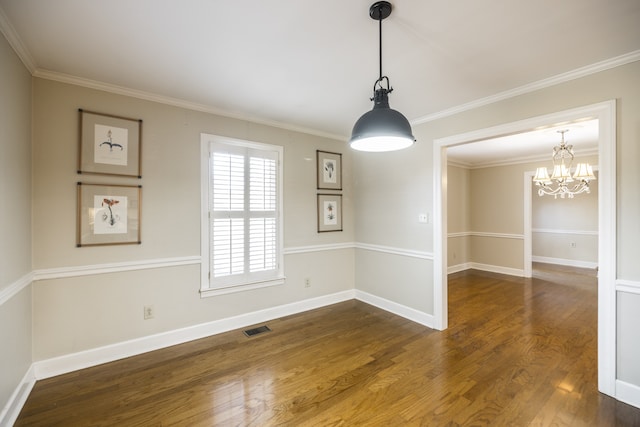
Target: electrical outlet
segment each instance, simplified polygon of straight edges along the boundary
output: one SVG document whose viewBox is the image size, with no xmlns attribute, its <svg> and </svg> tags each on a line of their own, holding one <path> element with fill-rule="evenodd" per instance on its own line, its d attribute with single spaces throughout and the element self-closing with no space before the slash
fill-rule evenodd
<svg viewBox="0 0 640 427">
<path fill-rule="evenodd" d="M 430 222 L 430 217 L 428 213 L 420 213 L 418 216 L 418 222 L 420 223 L 429 224 Z"/>
<path fill-rule="evenodd" d="M 155 314 L 153 305 L 143 306 L 143 312 L 144 320 L 153 319 Z"/>
<path fill-rule="evenodd" d="M 311 287 L 311 279 L 309 278 L 305 278 L 304 280 L 304 284 L 305 288 L 307 288 Z"/>
<path fill-rule="evenodd" d="M 576 248 L 577 244 L 576 246 L 576 242 L 571 242 L 570 245 L 571 248 Z"/>
</svg>

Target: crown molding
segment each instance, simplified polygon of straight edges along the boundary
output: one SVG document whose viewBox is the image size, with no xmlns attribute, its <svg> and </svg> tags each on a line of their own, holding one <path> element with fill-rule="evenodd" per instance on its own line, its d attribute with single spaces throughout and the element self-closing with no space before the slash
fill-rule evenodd
<svg viewBox="0 0 640 427">
<path fill-rule="evenodd" d="M 539 155 L 511 158 L 488 162 L 465 162 L 460 160 L 448 158 L 447 161 L 448 166 L 452 166 L 464 169 L 470 170 L 494 167 L 506 166 L 538 162 L 550 161 L 550 156 L 546 154 L 544 155 Z M 598 156 L 598 148 L 592 148 L 594 149 L 582 150 L 575 155 L 577 159 L 588 156 Z"/>
<path fill-rule="evenodd" d="M 207 105 L 188 101 L 180 99 L 107 83 L 42 69 L 38 69 L 32 73 L 34 77 L 75 85 L 140 99 L 177 107 L 216 115 L 239 120 L 248 121 L 254 123 L 325 138 L 341 141 L 346 141 L 347 138 L 343 136 L 320 131 L 313 129 L 265 119 L 237 112 L 228 111 Z"/>
<path fill-rule="evenodd" d="M 0 31 L 5 37 L 12 48 L 16 53 L 27 69 L 33 75 L 37 68 L 34 59 L 18 35 L 14 27 L 10 22 L 3 9 L 0 6 Z"/>
<path fill-rule="evenodd" d="M 250 122 L 292 131 L 340 141 L 347 141 L 347 136 L 323 132 L 318 130 L 265 119 L 237 112 L 231 112 L 210 106 L 139 90 L 110 84 L 65 74 L 37 68 L 33 65 L 33 61 L 27 50 L 23 48 L 24 54 L 18 53 L 25 64 L 32 72 L 32 76 L 41 78 L 85 87 L 136 98 L 178 107 Z M 640 60 L 640 50 L 632 52 L 602 61 L 526 85 L 444 110 L 410 121 L 412 125 L 422 124 L 511 98 L 573 80 Z M 18 37 L 15 36 L 17 45 L 23 46 Z M 10 41 L 15 50 L 17 47 Z"/>
<path fill-rule="evenodd" d="M 536 91 L 573 80 L 631 63 L 640 60 L 640 50 L 636 50 L 616 57 L 605 60 L 535 82 L 473 101 L 418 118 L 409 122 L 413 125 L 422 124 L 477 108 L 511 98 Z"/>
<path fill-rule="evenodd" d="M 485 168 L 505 166 L 530 163 L 551 162 L 551 157 L 547 154 L 542 155 L 538 155 L 518 157 L 486 162 L 474 162 L 472 163 L 453 160 L 454 161 L 449 160 L 447 164 L 471 170 Z M 595 148 L 582 150 L 578 153 L 575 154 L 575 158 L 578 159 L 588 156 L 597 156 L 599 151 L 597 147 Z"/>
</svg>

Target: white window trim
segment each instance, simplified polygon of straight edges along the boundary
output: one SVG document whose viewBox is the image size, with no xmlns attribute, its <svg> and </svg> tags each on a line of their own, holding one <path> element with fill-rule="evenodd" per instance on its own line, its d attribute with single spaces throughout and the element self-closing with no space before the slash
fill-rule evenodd
<svg viewBox="0 0 640 427">
<path fill-rule="evenodd" d="M 284 233 L 283 224 L 283 155 L 284 150 L 282 146 L 253 142 L 203 133 L 201 133 L 201 151 L 200 155 L 201 165 L 201 272 L 200 296 L 205 297 L 216 296 L 284 284 L 285 280 L 284 271 L 284 256 L 283 237 Z M 277 208 L 278 214 L 277 259 L 278 267 L 278 275 L 275 279 L 232 285 L 225 287 L 209 288 L 210 278 L 209 217 L 209 148 L 211 143 L 223 143 L 261 150 L 270 150 L 278 152 L 278 177 L 277 190 L 279 195 Z"/>
</svg>

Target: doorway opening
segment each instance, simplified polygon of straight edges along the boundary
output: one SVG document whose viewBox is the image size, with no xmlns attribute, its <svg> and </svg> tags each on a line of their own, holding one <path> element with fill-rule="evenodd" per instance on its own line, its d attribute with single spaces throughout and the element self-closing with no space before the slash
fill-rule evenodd
<svg viewBox="0 0 640 427">
<path fill-rule="evenodd" d="M 615 269 L 616 263 L 616 139 L 615 100 L 528 119 L 435 140 L 433 157 L 434 181 L 434 327 L 443 331 L 448 325 L 447 270 L 447 240 L 448 236 L 447 217 L 447 148 L 455 146 L 508 135 L 518 134 L 533 130 L 589 118 L 598 120 L 599 128 L 599 137 L 598 154 L 599 166 L 598 189 L 599 193 L 598 208 L 598 262 L 599 268 L 598 285 L 598 388 L 601 392 L 615 397 L 616 337 Z"/>
</svg>

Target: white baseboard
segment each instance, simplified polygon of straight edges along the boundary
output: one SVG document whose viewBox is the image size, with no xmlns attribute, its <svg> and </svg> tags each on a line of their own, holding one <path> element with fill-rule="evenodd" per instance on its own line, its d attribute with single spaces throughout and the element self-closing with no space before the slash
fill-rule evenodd
<svg viewBox="0 0 640 427">
<path fill-rule="evenodd" d="M 35 379 L 43 379 L 121 359 L 174 345 L 179 344 L 282 317 L 306 311 L 355 298 L 355 290 L 349 290 L 341 292 L 266 309 L 237 316 L 223 319 L 135 339 L 71 354 L 34 362 L 33 366 Z"/>
<path fill-rule="evenodd" d="M 524 270 L 501 266 L 492 265 L 472 262 L 468 262 L 466 263 L 449 266 L 447 270 L 448 274 L 450 274 L 471 269 L 475 269 L 477 270 L 491 272 L 520 277 L 524 277 Z"/>
<path fill-rule="evenodd" d="M 538 256 L 532 256 L 532 261 L 537 262 L 551 264 L 568 266 L 581 268 L 585 268 L 594 269 L 598 267 L 598 263 L 594 262 L 575 260 L 558 258 Z"/>
<path fill-rule="evenodd" d="M 468 264 L 470 268 L 479 270 L 484 271 L 497 273 L 514 276 L 520 277 L 524 277 L 524 269 L 517 269 L 508 267 L 500 266 L 472 262 Z"/>
<path fill-rule="evenodd" d="M 470 264 L 471 263 L 460 263 L 462 264 L 451 265 L 453 266 L 448 266 L 447 271 L 448 274 L 451 274 L 467 270 L 471 268 L 472 268 Z"/>
<path fill-rule="evenodd" d="M 5 406 L 0 413 L 0 426 L 12 426 L 17 419 L 36 381 L 34 374 L 34 366 L 32 364 L 16 388 Z"/>
<path fill-rule="evenodd" d="M 640 409 L 640 387 L 620 380 L 616 380 L 616 399 L 622 402 L 626 403 Z"/>
<path fill-rule="evenodd" d="M 355 298 L 359 300 L 387 311 L 407 319 L 423 325 L 433 329 L 434 321 L 433 316 L 417 310 L 362 291 L 356 290 L 355 293 Z"/>
<path fill-rule="evenodd" d="M 521 277 L 524 277 L 524 270 L 492 265 L 470 262 L 449 266 L 448 269 L 448 274 L 451 274 L 469 269 L 473 269 L 510 275 Z M 536 262 L 560 265 L 584 268 L 594 269 L 598 267 L 597 263 L 556 258 L 533 256 L 532 261 Z"/>
</svg>

